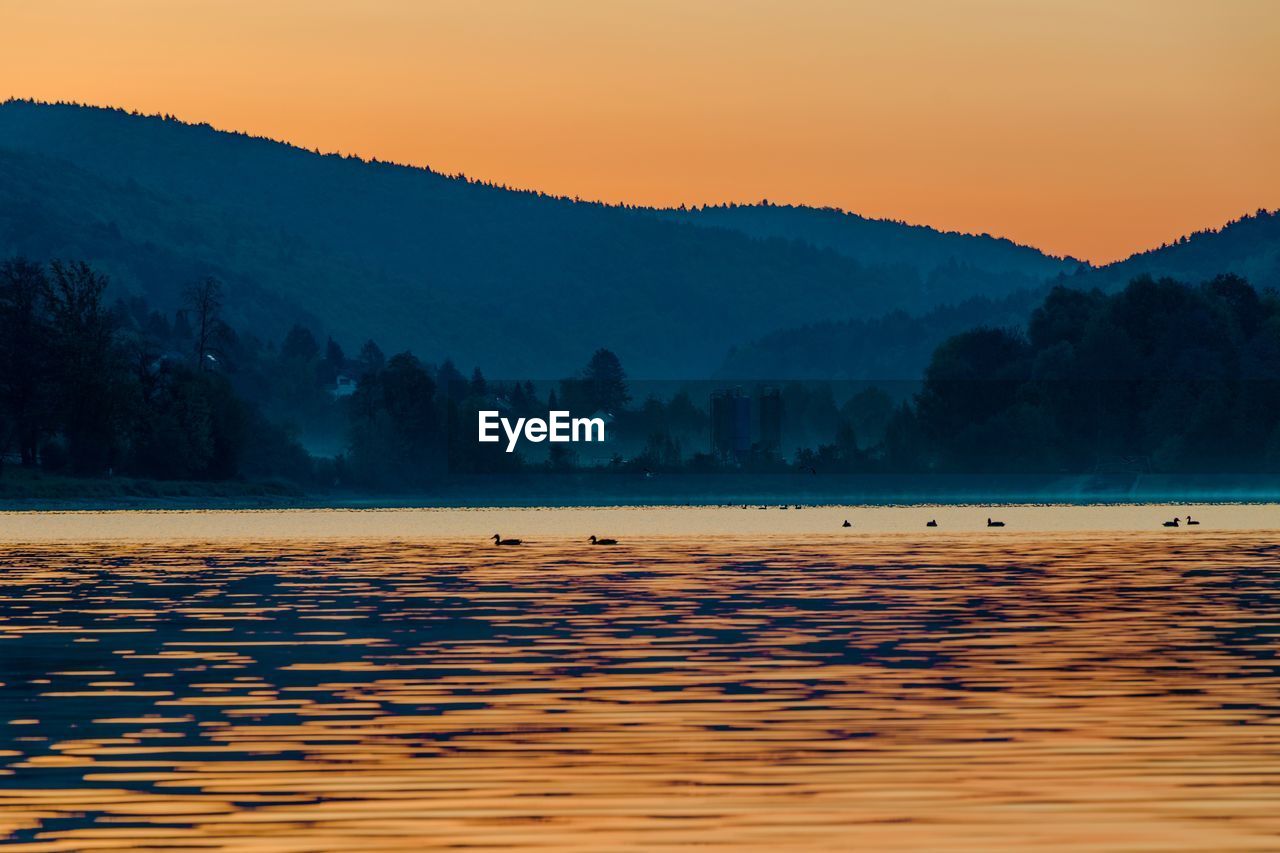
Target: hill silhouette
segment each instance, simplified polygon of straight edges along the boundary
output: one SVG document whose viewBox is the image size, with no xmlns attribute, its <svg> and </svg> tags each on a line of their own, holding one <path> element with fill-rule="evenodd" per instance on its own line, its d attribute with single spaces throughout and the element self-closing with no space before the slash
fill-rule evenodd
<svg viewBox="0 0 1280 853">
<path fill-rule="evenodd" d="M 1219 228 L 1196 232 L 1156 248 L 1137 253 L 1124 260 L 1094 270 L 1078 279 L 1082 286 L 1114 290 L 1141 276 L 1173 278 L 1189 282 L 1204 282 L 1220 274 L 1239 275 L 1259 290 L 1280 289 L 1280 211 L 1260 210 L 1230 222 Z"/>
<path fill-rule="evenodd" d="M 909 266 L 943 285 L 958 274 L 975 269 L 1008 277 L 1023 276 L 1036 281 L 1070 271 L 1084 263 L 1071 258 L 1050 257 L 1037 249 L 998 237 L 950 232 L 894 220 L 869 218 L 839 209 L 765 203 L 750 205 L 710 205 L 667 212 L 672 218 L 705 226 L 722 227 L 760 238 L 776 238 L 800 241 L 821 248 L 828 248 L 866 264 L 886 266 Z"/>
<path fill-rule="evenodd" d="M 922 377 L 938 344 L 975 326 L 1017 327 L 1023 324 L 1048 291 L 1048 287 L 1022 290 L 997 299 L 974 297 L 955 304 L 942 305 L 920 315 L 898 310 L 879 317 L 826 321 L 779 330 L 732 349 L 716 373 L 718 378 L 747 380 L 758 378 L 790 379 L 917 380 Z"/>
<path fill-rule="evenodd" d="M 758 206 L 677 211 L 606 205 L 517 190 L 417 168 L 308 151 L 286 144 L 159 117 L 77 105 L 9 101 L 0 106 L 0 256 L 83 259 L 108 273 L 119 290 L 140 293 L 159 306 L 176 306 L 187 283 L 210 274 L 226 284 L 228 317 L 242 330 L 277 340 L 300 319 L 352 347 L 372 337 L 391 350 L 409 348 L 430 361 L 450 356 L 464 365 L 482 363 L 493 375 L 563 376 L 601 345 L 615 350 L 635 377 L 708 376 L 731 346 L 782 329 L 838 318 L 869 318 L 900 310 L 918 313 L 977 297 L 1001 299 L 1078 266 L 1005 241 L 809 209 Z"/>
<path fill-rule="evenodd" d="M 1048 285 L 1006 292 L 1003 296 L 971 298 L 918 313 L 900 311 L 873 318 L 845 318 L 779 329 L 731 349 L 717 374 L 735 378 L 760 376 L 771 367 L 780 378 L 919 379 L 937 346 L 949 337 L 976 326 L 1022 327 L 1048 292 Z M 1280 211 L 1259 210 L 1216 229 L 1198 232 L 1101 268 L 1080 267 L 1051 281 L 1078 290 L 1118 291 L 1139 277 L 1168 278 L 1194 283 L 1205 282 L 1225 273 L 1243 277 L 1260 291 L 1280 289 Z"/>
</svg>

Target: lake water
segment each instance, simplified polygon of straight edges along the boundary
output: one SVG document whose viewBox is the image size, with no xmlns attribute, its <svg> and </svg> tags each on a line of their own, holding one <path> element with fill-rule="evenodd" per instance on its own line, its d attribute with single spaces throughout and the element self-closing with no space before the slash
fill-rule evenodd
<svg viewBox="0 0 1280 853">
<path fill-rule="evenodd" d="M 666 847 L 979 850 L 1049 848 L 1277 850 L 1280 839 L 1280 511 L 1275 506 L 598 510 L 0 514 L 0 835 L 14 851 L 224 848 L 268 851 L 407 850 L 446 845 L 649 850 Z M 485 545 L 492 532 L 529 539 L 518 549 Z M 1190 513 L 1204 524 L 1166 531 L 1160 521 Z M 590 533 L 621 537 L 618 547 L 590 548 Z M 1009 526 L 986 529 L 988 514 Z"/>
</svg>

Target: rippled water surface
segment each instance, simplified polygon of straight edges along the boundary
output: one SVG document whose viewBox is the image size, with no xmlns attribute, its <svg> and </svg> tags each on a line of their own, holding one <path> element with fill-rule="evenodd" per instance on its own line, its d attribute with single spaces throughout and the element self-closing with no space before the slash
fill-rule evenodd
<svg viewBox="0 0 1280 853">
<path fill-rule="evenodd" d="M 610 549 L 553 537 L 518 548 L 489 548 L 475 539 L 64 543 L 0 546 L 0 831 L 14 851 L 219 847 L 270 851 L 405 850 L 447 845 L 650 850 L 666 846 L 969 849 L 1090 846 L 1130 849 L 1280 849 L 1280 550 L 1275 533 L 1205 531 L 1171 536 L 1153 532 L 899 535 L 635 536 Z"/>
</svg>

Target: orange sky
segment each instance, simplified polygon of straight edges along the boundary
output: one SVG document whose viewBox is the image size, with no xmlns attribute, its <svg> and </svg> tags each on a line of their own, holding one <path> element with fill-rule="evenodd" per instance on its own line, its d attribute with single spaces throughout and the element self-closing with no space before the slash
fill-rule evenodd
<svg viewBox="0 0 1280 853">
<path fill-rule="evenodd" d="M 1280 207 L 1280 2 L 1276 0 L 786 0 L 0 0 L 0 94 L 121 106 L 281 138 L 303 145 L 406 162 L 562 194 L 654 204 L 771 200 L 827 205 L 946 228 L 1000 234 L 1053 251 L 1103 262 L 1261 207 Z"/>
</svg>

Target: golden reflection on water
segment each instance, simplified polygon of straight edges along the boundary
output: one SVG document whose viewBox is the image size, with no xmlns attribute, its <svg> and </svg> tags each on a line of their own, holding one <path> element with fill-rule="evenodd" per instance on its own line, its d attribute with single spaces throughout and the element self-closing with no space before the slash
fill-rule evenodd
<svg viewBox="0 0 1280 853">
<path fill-rule="evenodd" d="M 6 545 L 0 553 L 0 834 L 14 851 L 234 848 L 268 851 L 405 850 L 447 845 L 640 850 L 669 846 L 967 849 L 1098 846 L 1137 849 L 1276 849 L 1280 844 L 1280 548 L 1273 533 L 1204 533 L 1174 537 L 1143 533 L 987 535 L 637 539 L 609 549 L 559 541 L 501 550 L 473 541 Z"/>
</svg>

